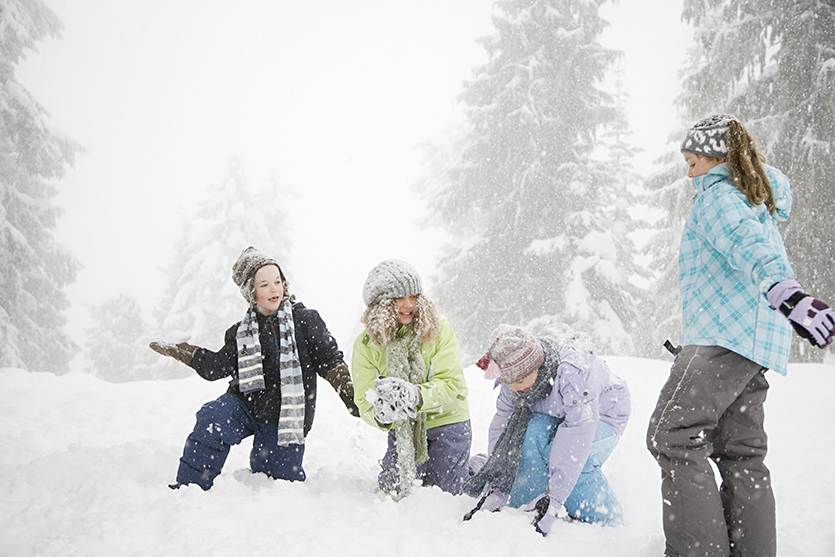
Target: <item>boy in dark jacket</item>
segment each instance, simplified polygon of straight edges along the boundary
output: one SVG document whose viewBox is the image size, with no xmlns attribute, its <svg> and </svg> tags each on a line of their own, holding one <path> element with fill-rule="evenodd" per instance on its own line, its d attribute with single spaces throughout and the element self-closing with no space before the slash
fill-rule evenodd
<svg viewBox="0 0 835 557">
<path fill-rule="evenodd" d="M 173 490 L 191 483 L 207 491 L 221 472 L 231 446 L 254 434 L 250 465 L 253 472 L 262 472 L 275 479 L 302 481 L 306 478 L 302 465 L 305 438 L 312 426 L 316 401 L 316 374 L 324 377 L 335 389 L 352 415 L 358 416 L 359 412 L 353 400 L 353 385 L 341 351 L 317 312 L 294 300 L 288 293 L 288 284 L 277 262 L 251 246 L 243 251 L 233 267 L 232 277 L 249 306 L 244 319 L 226 330 L 224 346 L 217 352 L 184 343 L 172 344 L 152 342 L 150 347 L 161 354 L 172 357 L 195 369 L 200 376 L 211 381 L 232 376 L 227 392 L 217 399 L 206 404 L 198 411 L 196 425 L 186 441 Z"/>
</svg>

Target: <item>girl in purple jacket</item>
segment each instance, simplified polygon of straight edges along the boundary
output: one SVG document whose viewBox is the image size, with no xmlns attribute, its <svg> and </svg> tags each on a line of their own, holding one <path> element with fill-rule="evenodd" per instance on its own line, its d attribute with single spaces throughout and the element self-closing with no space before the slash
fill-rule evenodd
<svg viewBox="0 0 835 557">
<path fill-rule="evenodd" d="M 482 496 L 478 504 L 464 519 L 469 520 L 477 510 L 496 511 L 506 505 L 536 511 L 534 525 L 541 534 L 547 535 L 560 509 L 564 507 L 569 517 L 582 521 L 611 525 L 621 522 L 620 506 L 601 469 L 622 435 L 631 411 L 630 395 L 625 382 L 611 372 L 604 360 L 580 349 L 578 336 L 566 325 L 553 326 L 538 339 L 520 327 L 501 325 L 493 334 L 494 339 L 487 353 L 478 363 L 488 379 L 495 379 L 500 387 L 496 412 L 489 430 L 487 463 L 465 484 L 465 491 L 473 497 Z"/>
</svg>

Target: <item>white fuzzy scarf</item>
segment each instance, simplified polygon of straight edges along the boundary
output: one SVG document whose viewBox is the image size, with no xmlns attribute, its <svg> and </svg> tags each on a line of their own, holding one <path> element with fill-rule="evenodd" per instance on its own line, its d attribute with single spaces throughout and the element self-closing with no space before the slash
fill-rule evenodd
<svg viewBox="0 0 835 557">
<path fill-rule="evenodd" d="M 399 500 L 410 493 L 416 478 L 416 467 L 428 459 L 428 452 L 425 413 L 419 412 L 416 418 L 395 422 L 393 426 L 396 437 L 397 463 L 399 478 L 399 489 L 392 494 L 392 499 Z M 409 327 L 404 335 L 393 338 L 386 346 L 386 361 L 389 377 L 395 377 L 416 384 L 424 383 L 427 378 L 425 364 L 419 349 L 421 340 L 412 327 Z"/>
</svg>

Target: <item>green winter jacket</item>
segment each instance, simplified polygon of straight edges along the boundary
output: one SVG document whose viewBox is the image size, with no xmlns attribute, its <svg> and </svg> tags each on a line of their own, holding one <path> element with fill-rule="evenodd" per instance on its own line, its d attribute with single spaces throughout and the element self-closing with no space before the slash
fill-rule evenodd
<svg viewBox="0 0 835 557">
<path fill-rule="evenodd" d="M 439 331 L 434 341 L 422 344 L 420 349 L 428 374 L 425 382 L 419 385 L 423 404 L 416 410 L 426 413 L 427 429 L 444 425 L 466 421 L 470 418 L 467 398 L 468 390 L 464 376 L 457 338 L 450 323 L 446 319 L 441 319 Z M 366 392 L 374 387 L 374 380 L 379 376 L 388 376 L 386 361 L 386 349 L 375 344 L 364 330 L 354 342 L 351 369 L 356 403 L 364 420 L 375 427 L 387 429 L 391 426 L 383 427 L 375 420 L 372 405 L 366 399 Z M 405 325 L 397 332 L 398 336 L 404 334 L 411 325 Z"/>
</svg>

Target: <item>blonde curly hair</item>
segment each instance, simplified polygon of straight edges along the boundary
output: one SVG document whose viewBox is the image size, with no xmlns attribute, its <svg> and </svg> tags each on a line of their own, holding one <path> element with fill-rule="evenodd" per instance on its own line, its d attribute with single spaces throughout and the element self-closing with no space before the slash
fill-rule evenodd
<svg viewBox="0 0 835 557">
<path fill-rule="evenodd" d="M 366 331 L 372 341 L 381 346 L 387 345 L 394 337 L 402 325 L 400 322 L 395 299 L 381 299 L 367 307 L 360 320 L 366 327 Z M 412 325 L 422 344 L 433 341 L 437 335 L 440 327 L 440 316 L 434 303 L 422 294 L 416 294 L 416 303 Z"/>
</svg>

